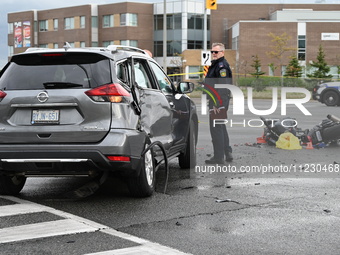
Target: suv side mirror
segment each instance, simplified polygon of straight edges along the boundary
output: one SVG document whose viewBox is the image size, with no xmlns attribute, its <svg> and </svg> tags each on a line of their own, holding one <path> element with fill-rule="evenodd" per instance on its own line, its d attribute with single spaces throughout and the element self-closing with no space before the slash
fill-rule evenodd
<svg viewBox="0 0 340 255">
<path fill-rule="evenodd" d="M 177 90 L 178 92 L 183 94 L 190 93 L 194 90 L 194 84 L 191 82 L 180 82 L 177 87 Z"/>
</svg>

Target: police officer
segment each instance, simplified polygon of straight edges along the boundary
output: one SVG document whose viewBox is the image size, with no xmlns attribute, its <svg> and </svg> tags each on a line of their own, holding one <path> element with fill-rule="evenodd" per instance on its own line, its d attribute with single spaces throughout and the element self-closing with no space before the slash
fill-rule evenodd
<svg viewBox="0 0 340 255">
<path fill-rule="evenodd" d="M 206 160 L 206 164 L 224 164 L 226 159 L 227 163 L 233 160 L 232 149 L 229 143 L 229 137 L 225 124 L 214 122 L 214 119 L 227 119 L 227 111 L 229 106 L 230 92 L 227 88 L 215 88 L 215 84 L 232 84 L 232 72 L 228 62 L 224 57 L 225 46 L 221 43 L 213 43 L 211 52 L 212 56 L 212 61 L 205 78 L 204 85 L 206 90 L 210 90 L 209 97 L 209 114 L 210 130 L 213 146 L 214 157 Z"/>
</svg>

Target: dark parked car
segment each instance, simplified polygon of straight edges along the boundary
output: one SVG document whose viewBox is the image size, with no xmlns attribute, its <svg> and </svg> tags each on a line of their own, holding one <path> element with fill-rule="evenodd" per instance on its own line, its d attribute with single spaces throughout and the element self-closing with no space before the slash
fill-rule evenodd
<svg viewBox="0 0 340 255">
<path fill-rule="evenodd" d="M 178 157 L 180 167 L 189 168 L 195 164 L 198 121 L 195 105 L 186 94 L 192 91 L 193 83 L 183 82 L 175 87 L 159 65 L 142 50 L 130 47 L 113 45 L 106 48 L 88 48 L 84 49 L 65 47 L 61 49 L 42 49 L 32 48 L 23 53 L 14 55 L 0 74 L 0 194 L 12 195 L 21 192 L 27 177 L 34 176 L 99 176 L 110 173 L 116 174 L 126 179 L 131 194 L 138 197 L 150 196 L 154 192 L 155 182 L 155 172 L 158 166 L 164 162 L 164 151 L 168 159 Z"/>
<path fill-rule="evenodd" d="M 322 103 L 326 104 L 328 106 L 339 106 L 340 104 L 340 82 L 326 82 L 328 83 L 323 83 L 317 86 L 313 89 L 313 99 L 317 100 Z"/>
</svg>

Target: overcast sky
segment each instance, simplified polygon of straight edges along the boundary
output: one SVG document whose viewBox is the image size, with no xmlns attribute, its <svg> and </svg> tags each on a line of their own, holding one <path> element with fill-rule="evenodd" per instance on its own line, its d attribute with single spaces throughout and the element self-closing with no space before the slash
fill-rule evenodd
<svg viewBox="0 0 340 255">
<path fill-rule="evenodd" d="M 59 8 L 70 6 L 74 6 L 86 4 L 104 4 L 122 2 L 126 2 L 121 0 L 57 0 L 44 0 L 46 1 L 38 0 L 1 0 L 0 3 L 0 63 L 0 70 L 7 62 L 8 51 L 7 42 L 7 13 L 16 12 L 35 9 L 40 10 Z M 331 3 L 335 3 L 340 4 L 340 0 L 252 0 L 217 0 L 218 3 L 314 3 L 318 2 Z M 163 0 L 137 0 L 129 2 L 147 2 L 151 3 L 156 2 L 163 2 Z"/>
</svg>

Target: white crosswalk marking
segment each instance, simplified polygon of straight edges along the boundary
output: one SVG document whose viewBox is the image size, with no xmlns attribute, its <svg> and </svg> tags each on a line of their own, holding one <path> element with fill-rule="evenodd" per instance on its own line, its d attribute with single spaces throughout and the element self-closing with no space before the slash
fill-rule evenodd
<svg viewBox="0 0 340 255">
<path fill-rule="evenodd" d="M 1 206 L 0 215 L 0 217 L 15 215 L 21 214 L 34 213 L 40 212 L 44 211 L 44 209 L 31 204 L 17 204 L 13 205 Z"/>
<path fill-rule="evenodd" d="M 98 231 L 107 234 L 139 244 L 138 246 L 127 248 L 105 251 L 99 251 L 95 253 L 87 254 L 88 255 L 149 255 L 163 254 L 168 255 L 181 255 L 188 254 L 177 250 L 137 237 L 121 232 L 115 230 L 107 226 L 52 208 L 14 197 L 8 196 L 0 196 L 0 199 L 10 200 L 17 204 L 0 206 L 0 221 L 2 217 L 27 214 L 29 213 L 46 212 L 56 215 L 64 219 L 17 226 L 4 228 L 0 229 L 0 245 L 2 244 L 34 239 L 58 236 L 70 234 L 87 233 Z"/>
<path fill-rule="evenodd" d="M 62 235 L 96 231 L 98 229 L 70 219 L 63 220 L 59 220 L 47 222 L 32 224 L 25 225 L 13 227 L 2 229 L 0 229 L 0 243 L 5 243 L 32 239 L 39 238 Z"/>
</svg>

